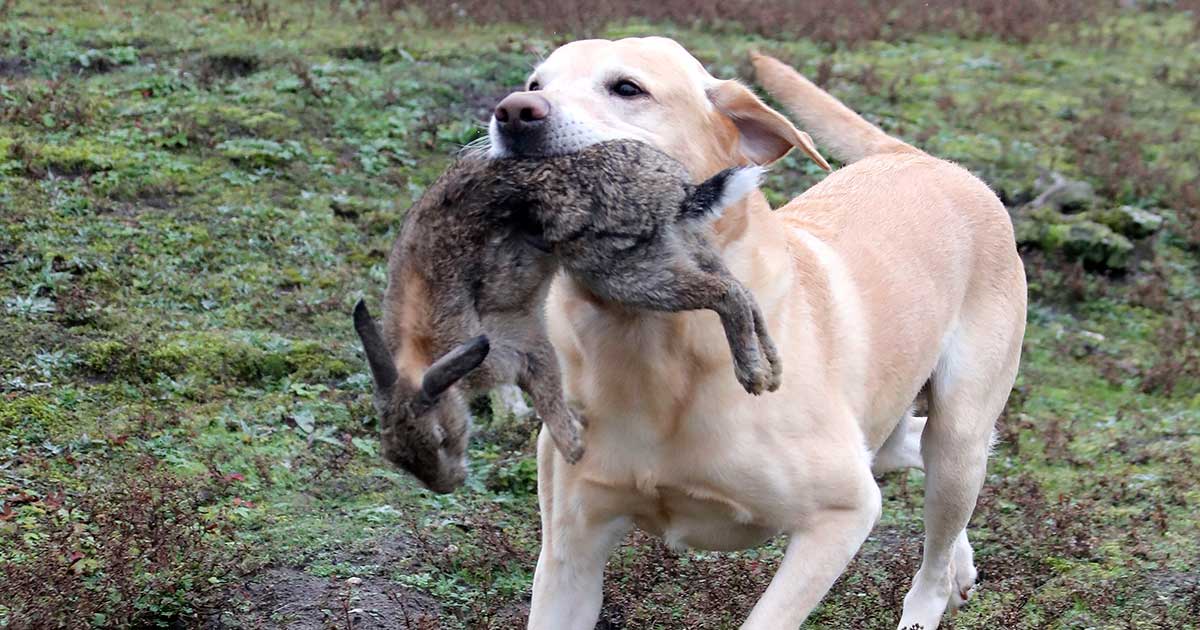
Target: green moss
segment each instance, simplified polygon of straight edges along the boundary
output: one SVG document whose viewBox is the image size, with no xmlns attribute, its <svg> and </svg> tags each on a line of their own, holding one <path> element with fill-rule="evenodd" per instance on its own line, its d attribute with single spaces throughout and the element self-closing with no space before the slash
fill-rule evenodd
<svg viewBox="0 0 1200 630">
<path fill-rule="evenodd" d="M 196 136 L 205 139 L 214 138 L 223 139 L 232 136 L 250 135 L 278 141 L 294 138 L 301 129 L 301 122 L 274 111 L 250 108 L 224 102 L 203 101 L 188 106 L 175 116 L 181 126 L 193 129 Z"/>
<path fill-rule="evenodd" d="M 129 163 L 129 152 L 123 148 L 100 143 L 93 140 L 85 139 L 63 145 L 56 144 L 26 143 L 21 146 L 22 156 L 30 169 L 39 173 L 52 173 L 56 175 L 77 175 L 97 173 L 114 169 Z"/>
<path fill-rule="evenodd" d="M 1096 266 L 1116 270 L 1125 270 L 1128 266 L 1133 249 L 1132 243 L 1125 237 L 1114 232 L 1107 226 L 1088 220 L 1071 223 L 1049 225 L 1045 228 L 1040 243 L 1043 249 L 1050 251 L 1062 251 L 1069 257 Z"/>
<path fill-rule="evenodd" d="M 269 353 L 233 335 L 220 331 L 180 334 L 155 347 L 149 352 L 146 364 L 151 371 L 172 376 L 189 376 L 211 381 L 239 381 L 247 383 L 259 383 L 266 379 L 278 378 L 284 375 L 277 364 L 269 359 Z"/>
<path fill-rule="evenodd" d="M 286 365 L 289 373 L 297 379 L 307 381 L 324 381 L 343 378 L 350 375 L 354 371 L 344 359 L 333 355 L 328 348 L 316 342 L 310 341 L 292 342 L 286 353 Z"/>
<path fill-rule="evenodd" d="M 294 141 L 277 142 L 272 140 L 253 138 L 235 138 L 221 143 L 217 147 L 225 157 L 243 166 L 261 168 L 282 165 L 304 156 L 305 152 L 301 145 Z"/>
<path fill-rule="evenodd" d="M 71 415 L 55 401 L 42 395 L 24 395 L 10 398 L 0 397 L 0 429 L 1 443 L 10 443 L 17 441 L 35 443 L 69 426 Z"/>
<path fill-rule="evenodd" d="M 79 365 L 85 371 L 95 375 L 110 374 L 126 374 L 128 370 L 128 363 L 130 359 L 130 349 L 124 342 L 113 340 L 102 340 L 85 343 L 81 348 Z"/>
<path fill-rule="evenodd" d="M 1145 238 L 1155 233 L 1162 228 L 1164 221 L 1163 217 L 1153 212 L 1130 206 L 1119 206 L 1121 207 L 1092 212 L 1094 219 L 1126 237 L 1136 239 Z"/>
<path fill-rule="evenodd" d="M 1060 253 L 1072 260 L 1078 260 L 1093 267 L 1114 270 L 1126 270 L 1130 263 L 1134 247 L 1130 239 L 1095 219 L 1100 211 L 1094 211 L 1077 214 L 1063 214 L 1048 207 L 1041 207 L 1020 215 L 1015 222 L 1016 239 L 1018 243 L 1035 246 L 1045 251 Z"/>
<path fill-rule="evenodd" d="M 88 343 L 82 348 L 80 365 L 92 374 L 144 383 L 154 383 L 160 376 L 195 379 L 202 383 L 237 382 L 248 384 L 264 384 L 287 376 L 306 381 L 321 381 L 343 378 L 353 372 L 343 359 L 333 356 L 320 344 L 312 341 L 282 342 L 251 335 L 221 331 L 205 331 L 174 334 L 155 343 L 129 342 L 109 340 Z"/>
</svg>

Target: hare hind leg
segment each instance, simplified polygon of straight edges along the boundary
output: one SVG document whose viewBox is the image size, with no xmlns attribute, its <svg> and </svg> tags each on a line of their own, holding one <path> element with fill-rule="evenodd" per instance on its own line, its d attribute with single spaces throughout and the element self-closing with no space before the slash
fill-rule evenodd
<svg viewBox="0 0 1200 630">
<path fill-rule="evenodd" d="M 660 270 L 642 272 L 638 267 L 632 265 L 619 275 L 589 274 L 588 286 L 601 297 L 632 307 L 667 312 L 679 312 L 693 310 L 712 310 L 719 316 L 732 356 L 736 378 L 749 393 L 756 394 L 777 389 L 779 382 L 779 361 L 777 352 L 766 331 L 762 316 L 753 298 L 744 287 L 717 262 L 713 265 L 703 265 L 692 259 L 670 263 L 667 271 Z"/>
</svg>

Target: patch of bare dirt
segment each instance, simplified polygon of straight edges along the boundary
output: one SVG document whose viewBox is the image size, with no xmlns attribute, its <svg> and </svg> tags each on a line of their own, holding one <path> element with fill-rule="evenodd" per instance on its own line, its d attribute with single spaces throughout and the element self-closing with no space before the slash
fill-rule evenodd
<svg viewBox="0 0 1200 630">
<path fill-rule="evenodd" d="M 0 56 L 0 78 L 17 78 L 25 76 L 29 74 L 32 65 L 28 60 L 18 57 L 6 57 Z"/>
<path fill-rule="evenodd" d="M 276 567 L 262 570 L 234 592 L 230 608 L 208 625 L 211 630 L 241 628 L 286 628 L 290 630 L 322 630 L 334 628 L 352 628 L 356 630 L 425 630 L 439 627 L 440 605 L 431 597 L 396 584 L 384 577 L 372 576 L 360 578 L 321 578 L 294 567 Z"/>
<path fill-rule="evenodd" d="M 211 630 L 232 630 L 238 628 L 285 628 L 292 630 L 352 629 L 357 630 L 433 630 L 440 627 L 441 607 L 435 599 L 421 592 L 401 586 L 387 577 L 390 572 L 404 565 L 413 549 L 406 538 L 397 536 L 371 541 L 335 555 L 334 561 L 360 567 L 360 577 L 318 577 L 297 566 L 272 566 L 257 572 L 231 591 L 225 610 L 211 618 L 206 626 Z"/>
<path fill-rule="evenodd" d="M 500 100 L 515 90 L 519 90 L 520 86 L 511 85 L 482 88 L 468 85 L 463 88 L 463 98 L 457 108 L 471 115 L 473 119 L 484 122 L 490 120 L 493 111 Z"/>
</svg>

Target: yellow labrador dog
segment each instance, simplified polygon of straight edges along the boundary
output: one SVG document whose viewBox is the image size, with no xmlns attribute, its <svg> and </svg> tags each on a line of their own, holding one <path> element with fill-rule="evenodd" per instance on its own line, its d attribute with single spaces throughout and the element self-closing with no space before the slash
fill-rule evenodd
<svg viewBox="0 0 1200 630">
<path fill-rule="evenodd" d="M 727 266 L 756 296 L 783 357 L 783 386 L 776 392 L 752 397 L 736 383 L 718 317 L 703 311 L 675 314 L 629 310 L 600 301 L 566 276 L 555 280 L 548 303 L 547 321 L 563 370 L 567 400 L 587 418 L 586 454 L 576 466 L 564 461 L 543 429 L 537 448 L 542 545 L 535 575 L 529 627 L 541 630 L 592 630 L 599 616 L 605 558 L 633 525 L 676 545 L 715 550 L 743 549 L 783 532 L 790 538 L 782 565 L 742 628 L 798 628 L 823 597 L 871 531 L 881 511 L 881 496 L 872 473 L 903 466 L 924 466 L 926 490 L 924 556 L 905 600 L 899 627 L 936 628 L 945 610 L 964 603 L 977 577 L 965 530 L 985 474 L 990 437 L 1016 376 L 1026 315 L 1026 284 L 1007 211 L 985 184 L 966 171 L 888 136 L 774 58 L 755 56 L 758 79 L 832 154 L 850 164 L 775 212 L 758 191 L 725 211 L 714 232 Z M 796 147 L 827 168 L 810 137 L 736 81 L 714 79 L 682 46 L 667 38 L 575 41 L 558 49 L 535 69 L 523 91 L 507 96 L 497 107 L 489 132 L 492 156 L 566 153 L 603 140 L 626 138 L 649 142 L 684 163 L 698 181 L 732 165 L 772 163 Z M 907 417 L 906 409 L 925 386 L 931 406 L 927 421 Z"/>
</svg>

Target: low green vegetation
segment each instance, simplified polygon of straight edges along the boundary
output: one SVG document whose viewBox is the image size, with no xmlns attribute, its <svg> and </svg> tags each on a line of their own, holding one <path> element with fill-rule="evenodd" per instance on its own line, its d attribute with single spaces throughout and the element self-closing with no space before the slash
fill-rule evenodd
<svg viewBox="0 0 1200 630">
<path fill-rule="evenodd" d="M 379 459 L 369 382 L 348 315 L 357 298 L 377 299 L 385 285 L 385 256 L 403 212 L 463 145 L 477 138 L 493 103 L 521 82 L 537 58 L 573 37 L 520 26 L 429 25 L 416 13 L 378 11 L 372 3 L 193 2 L 186 5 L 149 1 L 80 4 L 0 1 L 0 628 L 119 626 L 509 628 L 523 625 L 538 542 L 532 422 L 495 413 L 481 400 L 468 488 L 449 496 L 432 496 Z M 1027 264 L 1032 299 L 1022 372 L 1007 411 L 972 532 L 982 576 L 978 595 L 948 628 L 1188 628 L 1200 618 L 1200 487 L 1194 479 L 1200 444 L 1200 167 L 1200 48 L 1193 18 L 1169 8 L 1119 11 L 1069 29 L 1050 28 L 1032 41 L 935 31 L 845 46 L 713 28 L 627 22 L 601 28 L 606 37 L 662 33 L 679 39 L 718 76 L 750 78 L 747 52 L 756 48 L 787 60 L 886 129 L 984 176 L 1012 209 Z M 602 628 L 735 628 L 769 581 L 781 553 L 778 543 L 740 553 L 677 553 L 635 534 L 609 564 Z M 810 622 L 813 628 L 891 628 L 920 555 L 920 472 L 885 479 L 885 518 Z M 821 178 L 818 169 L 791 155 L 770 171 L 768 198 L 781 203 Z"/>
</svg>

